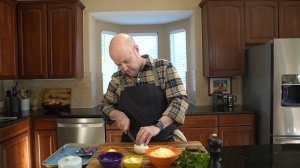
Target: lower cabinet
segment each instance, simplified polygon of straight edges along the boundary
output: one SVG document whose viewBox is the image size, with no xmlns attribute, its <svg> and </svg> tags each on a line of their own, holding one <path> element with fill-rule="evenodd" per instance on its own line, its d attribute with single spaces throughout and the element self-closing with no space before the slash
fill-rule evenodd
<svg viewBox="0 0 300 168">
<path fill-rule="evenodd" d="M 195 115 L 193 116 L 186 116 L 185 122 L 183 126 L 180 128 L 186 137 L 188 141 L 200 141 L 203 145 L 205 147 L 209 146 L 208 145 L 207 141 L 211 134 L 216 133 L 217 135 L 218 131 L 218 119 L 217 115 Z"/>
<path fill-rule="evenodd" d="M 217 133 L 218 131 L 217 127 L 215 128 L 186 128 L 184 127 L 180 130 L 182 130 L 188 141 L 200 141 L 205 148 L 208 147 L 208 139 L 213 133 Z"/>
<path fill-rule="evenodd" d="M 0 128 L 0 132 L 1 136 L 0 141 L 0 167 L 7 168 L 27 168 L 31 167 L 30 141 L 29 130 L 29 119 L 26 119 L 10 125 Z"/>
<path fill-rule="evenodd" d="M 106 136 L 106 142 L 120 142 L 121 140 L 122 132 L 116 125 L 116 123 L 114 123 L 110 125 L 106 124 L 106 132 L 105 130 L 106 134 L 105 132 Z"/>
<path fill-rule="evenodd" d="M 34 154 L 35 162 L 35 167 L 37 168 L 41 168 L 46 167 L 41 163 L 58 149 L 57 140 L 56 118 L 33 118 L 33 136 L 34 134 L 33 148 L 32 150 Z"/>
<path fill-rule="evenodd" d="M 254 144 L 254 128 L 251 126 L 236 126 L 232 127 L 220 127 L 219 130 L 219 136 L 222 138 L 223 142 L 223 146 L 242 145 L 249 145 Z"/>
<path fill-rule="evenodd" d="M 242 145 L 250 145 L 255 144 L 255 115 L 253 114 L 232 114 L 230 115 L 219 115 L 219 136 L 222 138 L 223 142 L 223 146 Z"/>
<path fill-rule="evenodd" d="M 223 142 L 223 146 L 242 145 L 250 145 L 255 144 L 255 115 L 251 113 L 233 114 L 216 114 L 218 113 L 210 115 L 198 115 L 186 116 L 185 123 L 180 128 L 186 137 L 188 141 L 200 141 L 204 147 L 208 148 L 208 139 L 214 132 L 221 138 Z M 115 123 L 111 125 L 106 125 L 106 142 L 120 142 L 122 133 L 117 127 Z"/>
</svg>

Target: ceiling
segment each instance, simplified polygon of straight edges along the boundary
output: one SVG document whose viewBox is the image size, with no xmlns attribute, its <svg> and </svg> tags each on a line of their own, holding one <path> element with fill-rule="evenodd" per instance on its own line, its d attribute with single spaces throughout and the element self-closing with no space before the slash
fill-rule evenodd
<svg viewBox="0 0 300 168">
<path fill-rule="evenodd" d="M 93 12 L 92 15 L 98 20 L 121 25 L 140 25 L 159 24 L 164 24 L 173 22 L 188 18 L 192 15 L 192 11 L 190 10 L 173 10 L 171 11 L 128 11 L 108 12 Z"/>
</svg>

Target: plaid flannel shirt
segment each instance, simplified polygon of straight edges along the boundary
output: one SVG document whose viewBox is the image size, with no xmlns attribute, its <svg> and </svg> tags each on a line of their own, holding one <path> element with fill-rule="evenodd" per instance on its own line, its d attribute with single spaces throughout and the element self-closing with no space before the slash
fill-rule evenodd
<svg viewBox="0 0 300 168">
<path fill-rule="evenodd" d="M 188 106 L 188 101 L 186 91 L 180 78 L 179 75 L 174 67 L 169 61 L 161 59 L 154 59 L 147 55 L 143 55 L 142 57 L 147 59 L 145 65 L 141 69 L 136 77 L 132 77 L 125 75 L 126 84 L 125 87 L 131 87 L 148 84 L 155 83 L 152 71 L 153 65 L 150 63 L 154 61 L 158 75 L 158 80 L 162 89 L 165 92 L 168 104 L 168 107 L 162 115 L 170 116 L 168 117 L 172 118 L 178 125 L 184 124 L 185 116 Z M 102 109 L 102 116 L 105 121 L 110 124 L 113 122 L 109 117 L 109 114 L 112 110 L 117 109 L 121 91 L 121 84 L 122 72 L 118 71 L 113 74 L 106 93 L 104 96 L 101 107 Z"/>
</svg>

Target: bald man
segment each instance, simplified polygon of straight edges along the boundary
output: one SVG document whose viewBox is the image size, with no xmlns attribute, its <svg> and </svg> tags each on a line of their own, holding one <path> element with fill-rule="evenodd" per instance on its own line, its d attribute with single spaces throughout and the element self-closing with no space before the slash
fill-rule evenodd
<svg viewBox="0 0 300 168">
<path fill-rule="evenodd" d="M 185 137 L 177 127 L 184 123 L 186 113 L 188 106 L 188 101 L 185 88 L 177 72 L 173 66 L 169 61 L 161 59 L 154 59 L 150 56 L 146 55 L 140 55 L 139 51 L 139 47 L 134 41 L 132 37 L 127 34 L 119 33 L 111 40 L 109 50 L 111 58 L 120 69 L 113 74 L 106 93 L 104 96 L 102 103 L 103 119 L 109 124 L 116 122 L 118 128 L 123 131 L 121 142 L 132 142 L 126 133 L 130 132 L 135 138 L 137 144 L 143 144 L 147 145 L 150 142 L 175 141 L 186 141 Z"/>
</svg>

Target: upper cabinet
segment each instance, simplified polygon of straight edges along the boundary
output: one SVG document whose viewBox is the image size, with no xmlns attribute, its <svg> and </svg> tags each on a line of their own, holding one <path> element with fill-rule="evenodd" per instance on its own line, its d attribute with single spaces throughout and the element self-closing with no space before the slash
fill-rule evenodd
<svg viewBox="0 0 300 168">
<path fill-rule="evenodd" d="M 284 0 L 262 0 L 264 1 L 256 0 L 245 0 L 245 30 L 246 28 L 245 35 L 247 44 L 256 44 L 263 43 L 274 38 L 289 38 L 300 37 L 300 1 L 292 0 L 288 1 Z"/>
<path fill-rule="evenodd" d="M 17 5 L 18 15 L 19 55 L 19 78 L 28 79 L 41 79 L 76 78 L 83 77 L 83 52 L 82 47 L 83 23 L 82 12 L 84 7 L 80 2 L 73 0 L 72 2 L 56 1 L 39 1 L 29 2 L 23 1 Z M 57 2 L 55 3 L 47 3 L 49 2 Z"/>
<path fill-rule="evenodd" d="M 299 0 L 297 1 L 279 1 L 279 37 L 287 38 L 294 37 L 300 37 L 300 2 Z"/>
<path fill-rule="evenodd" d="M 262 43 L 267 41 L 276 37 L 278 37 L 278 3 L 279 2 L 270 0 L 268 1 L 245 1 L 245 30 L 246 36 L 245 34 L 246 43 Z"/>
<path fill-rule="evenodd" d="M 16 4 L 15 0 L 0 0 L 0 54 L 0 79 L 16 79 L 17 77 L 17 47 L 16 42 L 17 44 L 16 37 Z"/>
<path fill-rule="evenodd" d="M 245 64 L 244 51 L 245 47 L 244 34 L 244 2 L 239 0 L 225 1 L 203 0 L 200 5 L 202 14 L 202 35 L 203 39 L 202 43 L 203 47 L 203 58 L 204 76 L 211 77 L 240 75 L 244 74 Z"/>
</svg>

